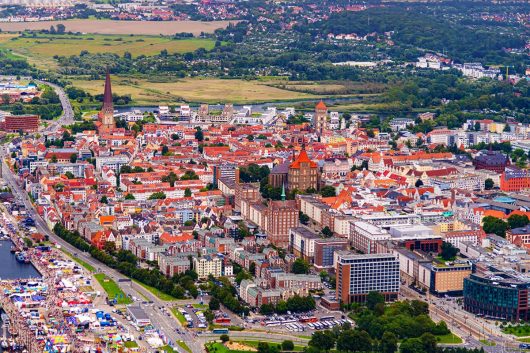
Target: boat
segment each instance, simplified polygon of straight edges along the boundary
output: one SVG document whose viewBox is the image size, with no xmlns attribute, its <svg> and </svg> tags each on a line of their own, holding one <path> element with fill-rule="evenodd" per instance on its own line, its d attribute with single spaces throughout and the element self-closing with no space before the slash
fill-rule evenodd
<svg viewBox="0 0 530 353">
<path fill-rule="evenodd" d="M 26 256 L 24 252 L 17 252 L 15 253 L 15 257 L 17 261 L 17 262 L 21 263 L 25 263 L 26 259 Z"/>
</svg>

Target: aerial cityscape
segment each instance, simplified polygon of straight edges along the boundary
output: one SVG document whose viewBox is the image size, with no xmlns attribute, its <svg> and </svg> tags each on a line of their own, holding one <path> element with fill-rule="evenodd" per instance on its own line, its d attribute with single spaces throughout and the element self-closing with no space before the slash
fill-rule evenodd
<svg viewBox="0 0 530 353">
<path fill-rule="evenodd" d="M 204 353 L 498 353 L 530 351 L 530 1 L 521 0 L 0 0 L 0 352 L 90 353 L 133 352 Z"/>
</svg>

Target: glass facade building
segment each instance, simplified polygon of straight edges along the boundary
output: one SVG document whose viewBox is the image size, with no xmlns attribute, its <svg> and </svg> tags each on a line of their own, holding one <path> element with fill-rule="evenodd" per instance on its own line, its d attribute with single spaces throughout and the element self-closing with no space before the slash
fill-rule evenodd
<svg viewBox="0 0 530 353">
<path fill-rule="evenodd" d="M 515 321 L 522 320 L 529 321 L 528 291 L 530 287 L 530 282 L 525 281 L 503 273 L 496 273 L 489 276 L 485 276 L 477 274 L 473 274 L 464 279 L 464 286 L 463 290 L 464 300 L 464 309 L 474 314 L 482 315 L 488 318 Z"/>
</svg>

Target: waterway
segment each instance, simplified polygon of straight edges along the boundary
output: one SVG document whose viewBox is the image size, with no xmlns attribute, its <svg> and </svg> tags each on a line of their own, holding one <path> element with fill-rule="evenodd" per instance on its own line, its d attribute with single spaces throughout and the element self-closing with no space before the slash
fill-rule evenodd
<svg viewBox="0 0 530 353">
<path fill-rule="evenodd" d="M 10 241 L 0 241 L 0 279 L 24 279 L 41 277 L 40 273 L 36 269 L 32 264 L 25 264 L 17 262 L 14 254 L 10 252 L 11 246 L 14 244 Z"/>
</svg>

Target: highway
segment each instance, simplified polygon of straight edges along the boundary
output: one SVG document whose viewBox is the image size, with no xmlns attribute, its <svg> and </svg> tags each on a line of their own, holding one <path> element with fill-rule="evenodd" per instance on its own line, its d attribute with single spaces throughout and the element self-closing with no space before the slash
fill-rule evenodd
<svg viewBox="0 0 530 353">
<path fill-rule="evenodd" d="M 55 132 L 61 127 L 65 125 L 70 125 L 74 123 L 74 112 L 71 104 L 66 93 L 62 87 L 52 83 L 44 81 L 39 80 L 35 80 L 37 83 L 47 85 L 54 89 L 60 100 L 62 106 L 63 112 L 61 116 L 57 119 L 51 122 L 42 132 Z"/>
</svg>

